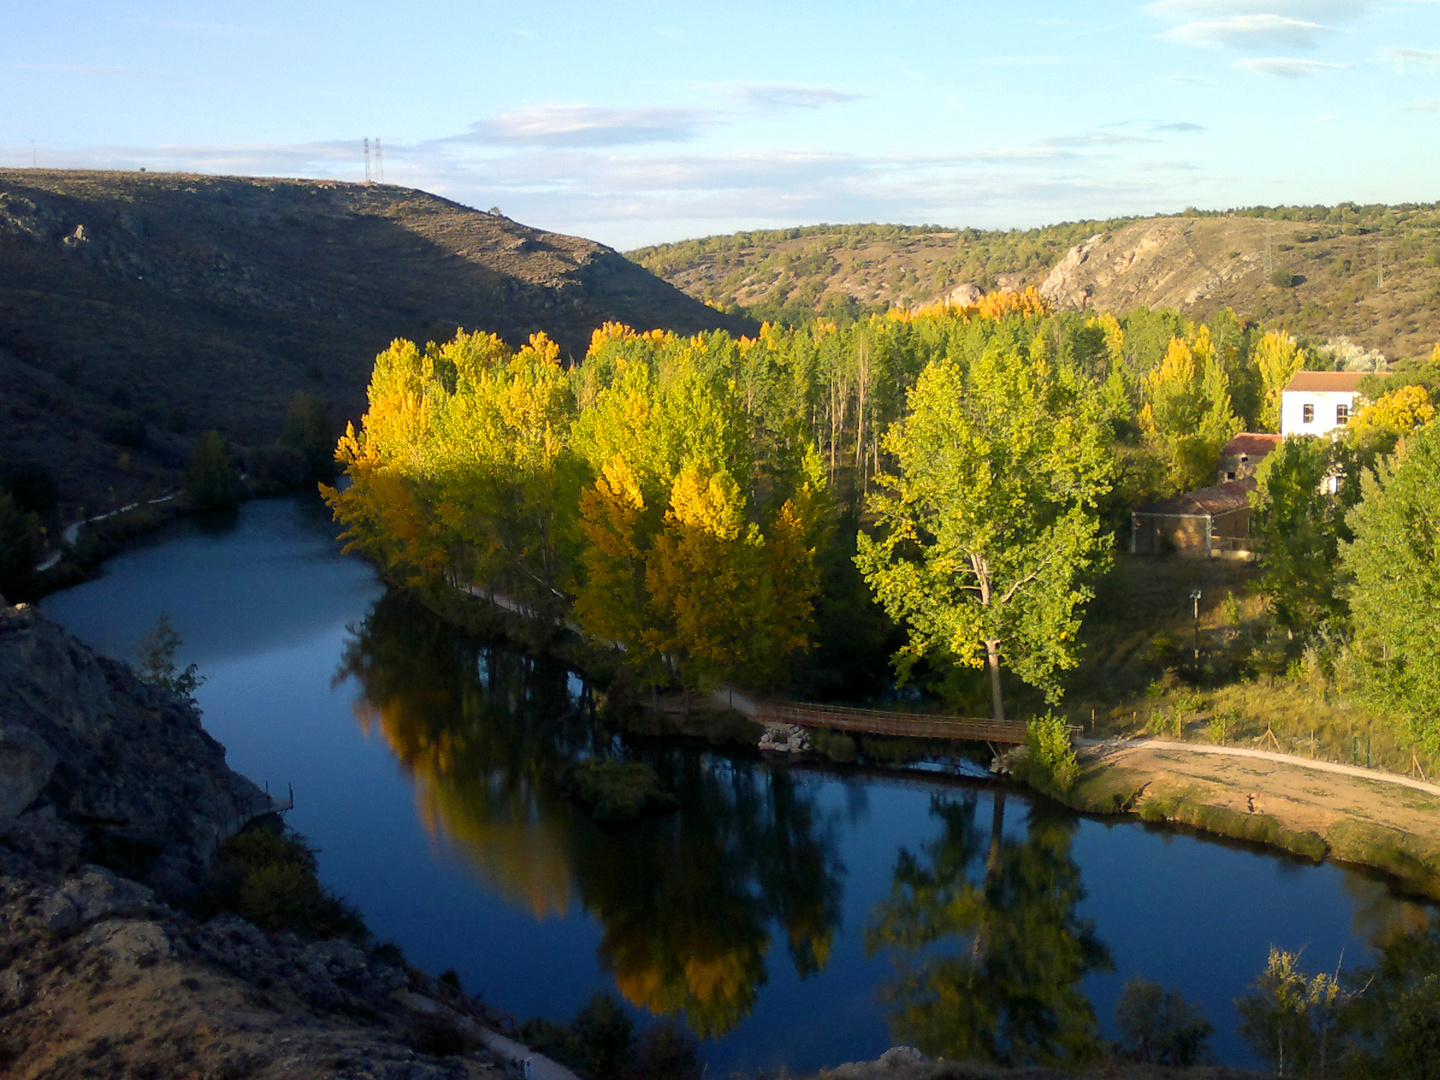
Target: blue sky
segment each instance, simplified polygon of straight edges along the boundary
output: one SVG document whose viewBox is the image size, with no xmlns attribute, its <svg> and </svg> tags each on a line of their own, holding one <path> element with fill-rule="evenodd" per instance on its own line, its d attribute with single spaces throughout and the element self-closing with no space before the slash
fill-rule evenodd
<svg viewBox="0 0 1440 1080">
<path fill-rule="evenodd" d="M 363 179 L 362 137 L 382 139 L 386 181 L 424 188 L 544 228 L 585 235 L 618 247 L 743 229 L 832 221 L 882 221 L 1008 227 L 1111 215 L 1253 204 L 1440 200 L 1440 0 L 1162 0 L 1100 3 L 780 2 L 677 3 L 672 0 L 388 3 L 259 0 L 227 4 L 171 0 L 0 0 L 0 166 L 38 164 Z"/>
</svg>

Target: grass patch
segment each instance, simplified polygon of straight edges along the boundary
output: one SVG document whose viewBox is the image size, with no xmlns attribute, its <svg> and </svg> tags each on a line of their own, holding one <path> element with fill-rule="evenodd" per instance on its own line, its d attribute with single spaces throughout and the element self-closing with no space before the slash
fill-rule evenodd
<svg viewBox="0 0 1440 1080">
<path fill-rule="evenodd" d="M 1326 835 L 1334 858 L 1373 867 L 1399 878 L 1412 888 L 1431 896 L 1440 896 L 1440 853 L 1423 850 L 1414 837 L 1400 830 L 1372 822 L 1345 820 L 1331 826 Z"/>
</svg>

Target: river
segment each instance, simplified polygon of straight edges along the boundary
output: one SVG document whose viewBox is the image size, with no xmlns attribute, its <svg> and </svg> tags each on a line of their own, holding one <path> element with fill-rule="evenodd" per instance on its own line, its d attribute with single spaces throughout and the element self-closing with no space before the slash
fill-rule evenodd
<svg viewBox="0 0 1440 1080">
<path fill-rule="evenodd" d="M 676 813 L 618 830 L 598 827 L 555 790 L 554 767 L 609 742 L 579 705 L 582 683 L 563 667 L 464 639 L 385 591 L 367 564 L 341 554 L 324 506 L 312 496 L 253 501 L 228 518 L 181 520 L 108 561 L 101 577 L 47 598 L 43 611 L 99 651 L 126 659 L 163 612 L 183 637 L 179 663 L 196 663 L 206 680 L 197 693 L 207 729 L 226 746 L 232 767 L 296 798 L 287 820 L 318 848 L 322 881 L 359 908 L 371 929 L 431 973 L 454 968 L 467 988 L 512 1015 L 568 1019 L 597 988 L 627 1000 L 640 1025 L 668 1014 L 697 1032 L 712 1076 L 788 1066 L 792 1072 L 874 1057 L 896 1042 L 913 1042 L 950 1057 L 1029 1046 L 1057 1048 L 1115 1036 L 1113 1007 L 1125 979 L 1137 974 L 1177 989 L 1216 1025 L 1212 1046 L 1221 1063 L 1254 1063 L 1237 1036 L 1233 999 L 1247 990 L 1272 945 L 1300 951 L 1308 971 L 1361 965 L 1387 930 L 1424 921 L 1429 909 L 1399 900 L 1374 876 L 1136 823 L 1082 819 L 1013 788 L 969 779 L 782 765 L 685 741 L 629 740 L 623 749 L 655 766 L 682 804 Z"/>
</svg>

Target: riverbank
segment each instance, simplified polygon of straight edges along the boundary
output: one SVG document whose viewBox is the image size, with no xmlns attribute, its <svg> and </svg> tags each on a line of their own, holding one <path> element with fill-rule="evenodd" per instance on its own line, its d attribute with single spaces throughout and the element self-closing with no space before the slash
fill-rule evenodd
<svg viewBox="0 0 1440 1080">
<path fill-rule="evenodd" d="M 1325 859 L 1366 867 L 1391 876 L 1402 891 L 1431 899 L 1440 898 L 1440 787 L 1400 776 L 1275 753 L 1260 753 L 1244 749 L 1143 739 L 1083 742 L 1076 749 L 1082 771 L 1068 791 L 1040 781 L 1032 785 L 1076 811 L 1101 815 L 1134 814 L 1148 822 L 1162 822 L 1276 848 L 1315 862 Z"/>
</svg>

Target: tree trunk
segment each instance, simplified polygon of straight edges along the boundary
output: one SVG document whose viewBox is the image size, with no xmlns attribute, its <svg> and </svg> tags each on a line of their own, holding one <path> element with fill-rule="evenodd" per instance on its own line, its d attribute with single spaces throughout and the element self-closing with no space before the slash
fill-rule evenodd
<svg viewBox="0 0 1440 1080">
<path fill-rule="evenodd" d="M 1001 722 L 1005 720 L 998 641 L 994 640 L 986 640 L 987 662 L 989 670 L 992 694 L 992 715 L 995 720 Z"/>
</svg>

